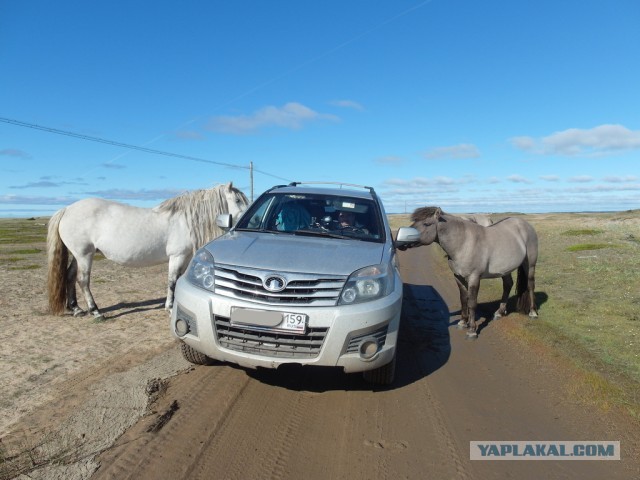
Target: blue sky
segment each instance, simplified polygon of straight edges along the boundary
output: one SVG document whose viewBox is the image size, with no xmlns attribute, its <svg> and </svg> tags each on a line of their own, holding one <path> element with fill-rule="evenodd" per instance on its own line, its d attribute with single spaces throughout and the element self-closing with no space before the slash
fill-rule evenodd
<svg viewBox="0 0 640 480">
<path fill-rule="evenodd" d="M 319 1 L 73 1 L 0 0 L 0 195 L 0 217 L 46 215 L 83 197 L 98 196 L 149 208 L 179 193 L 230 181 L 250 195 L 249 164 L 254 162 L 254 196 L 271 186 L 292 181 L 338 181 L 372 186 L 380 193 L 388 213 L 410 211 L 419 206 L 437 205 L 450 212 L 535 212 L 640 209 L 640 1 L 544 0 Z M 24 127 L 24 123 L 200 159 L 206 162 L 171 157 Z"/>
</svg>

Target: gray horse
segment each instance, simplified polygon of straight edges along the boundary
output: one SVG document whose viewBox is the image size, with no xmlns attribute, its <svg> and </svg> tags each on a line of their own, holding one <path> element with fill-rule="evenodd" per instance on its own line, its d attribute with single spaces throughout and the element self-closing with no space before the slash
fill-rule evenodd
<svg viewBox="0 0 640 480">
<path fill-rule="evenodd" d="M 518 270 L 516 293 L 518 297 L 517 309 L 533 318 L 538 317 L 534 298 L 535 278 L 535 269 L 538 253 L 538 239 L 535 230 L 528 222 L 516 217 L 506 218 L 486 227 L 444 212 L 438 207 L 423 207 L 415 210 L 411 218 L 413 227 L 420 232 L 420 244 L 427 245 L 436 242 L 442 247 L 448 257 L 448 263 L 454 275 L 460 292 L 461 310 L 460 326 L 469 327 L 467 336 L 473 338 L 477 337 L 477 324 L 475 318 L 480 279 L 502 277 L 503 293 L 499 309 L 494 313 L 494 320 L 506 314 L 506 305 L 513 283 L 511 272 Z"/>
</svg>

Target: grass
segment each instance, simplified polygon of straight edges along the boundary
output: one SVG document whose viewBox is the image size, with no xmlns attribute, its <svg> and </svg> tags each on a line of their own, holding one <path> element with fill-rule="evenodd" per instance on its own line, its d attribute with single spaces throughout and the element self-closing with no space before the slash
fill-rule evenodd
<svg viewBox="0 0 640 480">
<path fill-rule="evenodd" d="M 33 220 L 19 219 L 0 219 L 0 246 L 5 245 L 16 245 L 42 243 L 46 242 L 47 222 L 49 218 L 38 218 Z"/>
<path fill-rule="evenodd" d="M 584 244 L 578 244 L 567 247 L 567 251 L 572 252 L 582 251 L 589 250 L 596 250 L 608 248 L 614 248 L 618 247 L 615 245 L 600 243 L 586 243 Z"/>
<path fill-rule="evenodd" d="M 604 230 L 598 229 L 574 229 L 563 232 L 562 231 L 562 235 L 571 236 L 585 236 L 596 235 L 602 233 L 604 233 Z"/>
<path fill-rule="evenodd" d="M 583 400 L 607 409 L 615 404 L 640 419 L 640 314 L 640 210 L 612 213 L 519 215 L 533 225 L 539 235 L 539 256 L 536 272 L 536 289 L 540 318 L 534 322 L 522 317 L 508 333 L 532 347 L 542 346 L 571 365 L 577 376 L 576 384 L 568 387 L 576 392 L 580 387 Z M 479 303 L 495 302 L 501 295 L 501 280 L 495 279 L 481 281 Z M 409 215 L 394 215 L 391 222 L 394 229 L 410 224 Z M 515 302 L 513 297 L 510 302 L 510 311 L 514 310 Z"/>
<path fill-rule="evenodd" d="M 45 250 L 46 238 L 46 225 L 47 219 L 37 219 L 33 220 L 17 219 L 0 219 L 0 266 L 5 267 L 9 270 L 35 270 L 43 267 L 45 263 L 39 264 L 34 264 L 33 261 L 40 261 L 35 256 L 41 256 Z M 17 245 L 24 245 L 26 248 L 15 248 Z"/>
</svg>

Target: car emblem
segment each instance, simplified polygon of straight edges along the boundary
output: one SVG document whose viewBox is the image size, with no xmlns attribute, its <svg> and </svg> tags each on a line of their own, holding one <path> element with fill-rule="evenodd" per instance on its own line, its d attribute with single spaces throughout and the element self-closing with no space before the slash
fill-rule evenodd
<svg viewBox="0 0 640 480">
<path fill-rule="evenodd" d="M 263 283 L 265 289 L 271 292 L 279 292 L 285 289 L 286 285 L 286 281 L 283 277 L 274 275 L 266 278 Z"/>
</svg>

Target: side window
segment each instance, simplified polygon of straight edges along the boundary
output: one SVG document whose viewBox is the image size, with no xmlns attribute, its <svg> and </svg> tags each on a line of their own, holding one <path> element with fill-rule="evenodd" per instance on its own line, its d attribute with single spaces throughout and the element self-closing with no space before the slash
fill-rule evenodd
<svg viewBox="0 0 640 480">
<path fill-rule="evenodd" d="M 267 210 L 271 202 L 263 202 L 258 208 L 251 216 L 247 224 L 247 228 L 258 229 L 262 227 L 264 217 Z"/>
</svg>

